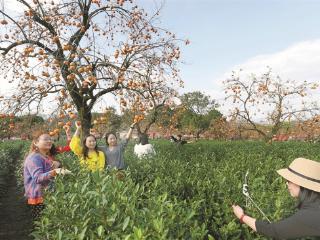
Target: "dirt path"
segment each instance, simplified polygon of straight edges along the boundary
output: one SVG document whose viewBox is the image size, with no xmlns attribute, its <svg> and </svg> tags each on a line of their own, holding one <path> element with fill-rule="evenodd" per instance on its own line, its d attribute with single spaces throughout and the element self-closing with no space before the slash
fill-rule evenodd
<svg viewBox="0 0 320 240">
<path fill-rule="evenodd" d="M 0 239 L 7 240 L 26 240 L 33 239 L 29 235 L 32 225 L 30 214 L 24 199 L 21 190 L 17 186 L 17 181 L 13 173 L 5 178 L 2 177 L 2 183 L 6 183 L 0 190 Z"/>
</svg>

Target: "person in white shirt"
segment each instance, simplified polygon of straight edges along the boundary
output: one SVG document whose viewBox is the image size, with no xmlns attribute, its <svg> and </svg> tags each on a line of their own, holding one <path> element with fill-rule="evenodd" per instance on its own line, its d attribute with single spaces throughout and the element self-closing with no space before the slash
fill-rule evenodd
<svg viewBox="0 0 320 240">
<path fill-rule="evenodd" d="M 138 157 L 139 158 L 147 157 L 148 156 L 152 156 L 156 154 L 156 153 L 152 145 L 148 143 L 148 138 L 147 134 L 143 133 L 139 135 L 139 144 L 136 144 L 134 147 L 134 152 Z"/>
</svg>

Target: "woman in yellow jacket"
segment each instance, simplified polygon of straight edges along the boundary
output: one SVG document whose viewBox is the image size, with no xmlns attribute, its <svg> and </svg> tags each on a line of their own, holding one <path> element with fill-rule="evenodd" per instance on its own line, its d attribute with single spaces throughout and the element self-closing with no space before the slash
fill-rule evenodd
<svg viewBox="0 0 320 240">
<path fill-rule="evenodd" d="M 82 166 L 89 170 L 93 171 L 100 170 L 104 170 L 105 164 L 105 157 L 103 153 L 103 152 L 97 150 L 97 145 L 95 136 L 91 135 L 86 136 L 81 144 L 80 136 L 81 126 L 80 122 L 76 122 L 75 124 L 76 126 L 76 130 L 71 140 L 70 145 L 71 150 L 79 157 L 80 162 L 81 166 Z"/>
</svg>

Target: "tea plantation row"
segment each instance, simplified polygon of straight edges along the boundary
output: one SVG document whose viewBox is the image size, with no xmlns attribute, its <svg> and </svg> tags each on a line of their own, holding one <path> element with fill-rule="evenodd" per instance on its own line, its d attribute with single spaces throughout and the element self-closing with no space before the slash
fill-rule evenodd
<svg viewBox="0 0 320 240">
<path fill-rule="evenodd" d="M 153 143 L 157 153 L 155 157 L 139 160 L 133 154 L 131 145 L 127 146 L 126 158 L 129 168 L 125 172 L 125 177 L 115 171 L 110 170 L 99 173 L 90 173 L 80 168 L 76 157 L 69 153 L 63 154 L 58 157 L 68 169 L 72 170 L 73 174 L 56 178 L 55 185 L 55 190 L 46 193 L 46 208 L 33 233 L 35 239 L 229 239 L 267 239 L 254 233 L 244 226 L 240 225 L 230 209 L 233 202 L 245 206 L 245 198 L 242 194 L 242 188 L 245 172 L 249 171 L 248 182 L 250 191 L 254 199 L 273 222 L 292 213 L 295 205 L 294 201 L 290 198 L 283 180 L 277 175 L 275 170 L 287 166 L 293 159 L 301 156 L 316 160 L 320 160 L 320 149 L 318 144 L 295 142 L 275 143 L 271 145 L 260 142 L 207 142 L 203 141 L 178 147 L 168 142 L 157 141 Z M 248 206 L 246 212 L 258 218 L 262 218 L 261 214 L 253 207 Z"/>
</svg>

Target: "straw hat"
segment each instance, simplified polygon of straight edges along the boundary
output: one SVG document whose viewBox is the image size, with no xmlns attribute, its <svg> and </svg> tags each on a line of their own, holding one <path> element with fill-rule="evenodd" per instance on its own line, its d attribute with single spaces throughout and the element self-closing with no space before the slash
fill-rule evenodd
<svg viewBox="0 0 320 240">
<path fill-rule="evenodd" d="M 297 158 L 290 164 L 288 168 L 278 170 L 277 173 L 287 180 L 305 188 L 318 192 L 320 192 L 320 162 L 318 162 L 303 158 Z"/>
</svg>

